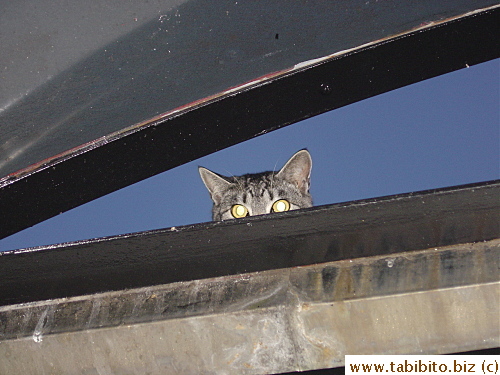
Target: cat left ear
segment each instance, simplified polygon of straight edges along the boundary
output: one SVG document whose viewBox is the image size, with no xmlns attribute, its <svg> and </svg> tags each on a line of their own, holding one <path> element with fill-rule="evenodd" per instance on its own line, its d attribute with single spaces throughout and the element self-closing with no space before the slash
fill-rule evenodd
<svg viewBox="0 0 500 375">
<path fill-rule="evenodd" d="M 302 194 L 307 194 L 309 190 L 311 169 L 312 169 L 312 159 L 309 152 L 305 149 L 299 151 L 291 157 L 288 161 L 278 173 L 278 175 L 282 177 L 289 182 L 297 186 Z"/>
<path fill-rule="evenodd" d="M 200 176 L 205 185 L 209 191 L 212 199 L 215 204 L 220 204 L 222 196 L 231 183 L 222 177 L 215 173 L 203 167 L 199 167 Z"/>
</svg>

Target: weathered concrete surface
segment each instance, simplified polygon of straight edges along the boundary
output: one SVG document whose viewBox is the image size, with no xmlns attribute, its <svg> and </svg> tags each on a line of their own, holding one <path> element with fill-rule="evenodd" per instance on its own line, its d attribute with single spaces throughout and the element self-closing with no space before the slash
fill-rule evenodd
<svg viewBox="0 0 500 375">
<path fill-rule="evenodd" d="M 0 309 L 0 374 L 262 374 L 342 366 L 345 354 L 397 354 L 446 353 L 488 348 L 500 345 L 500 291 L 499 272 L 500 239 L 492 241 L 374 257 L 189 282 L 19 305 L 5 306 Z"/>
</svg>

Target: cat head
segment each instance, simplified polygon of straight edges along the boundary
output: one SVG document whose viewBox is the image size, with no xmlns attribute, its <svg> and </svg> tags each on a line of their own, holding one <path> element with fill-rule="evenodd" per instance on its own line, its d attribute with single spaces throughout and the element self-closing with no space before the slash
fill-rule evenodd
<svg viewBox="0 0 500 375">
<path fill-rule="evenodd" d="M 312 206 L 312 199 L 309 191 L 312 160 L 308 151 L 303 149 L 292 156 L 279 172 L 267 172 L 228 177 L 217 174 L 203 167 L 199 167 L 199 173 L 213 200 L 213 212 L 212 219 L 216 221 L 298 209 Z"/>
</svg>

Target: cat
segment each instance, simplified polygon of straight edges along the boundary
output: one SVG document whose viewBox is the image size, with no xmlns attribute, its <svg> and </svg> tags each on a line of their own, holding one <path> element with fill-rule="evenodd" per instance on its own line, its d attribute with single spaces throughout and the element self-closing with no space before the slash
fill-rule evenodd
<svg viewBox="0 0 500 375">
<path fill-rule="evenodd" d="M 278 172 L 273 171 L 228 177 L 217 174 L 203 167 L 199 167 L 199 172 L 202 180 L 208 190 L 213 201 L 212 220 L 217 221 L 298 209 L 312 207 L 312 198 L 309 192 L 312 163 L 312 159 L 308 150 L 304 149 L 294 154 Z"/>
</svg>

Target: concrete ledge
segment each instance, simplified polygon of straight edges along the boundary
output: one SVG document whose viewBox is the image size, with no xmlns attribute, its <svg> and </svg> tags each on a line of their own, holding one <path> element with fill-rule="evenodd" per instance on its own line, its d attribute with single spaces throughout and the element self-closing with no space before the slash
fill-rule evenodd
<svg viewBox="0 0 500 375">
<path fill-rule="evenodd" d="M 262 374 L 343 366 L 344 354 L 390 354 L 446 353 L 489 348 L 500 345 L 500 287 L 498 271 L 500 255 L 500 239 L 473 244 L 466 244 L 416 251 L 208 279 L 9 306 L 0 307 L 1 334 L 0 339 L 0 373 L 102 374 L 106 373 L 148 373 L 152 374 L 215 373 Z"/>
</svg>

